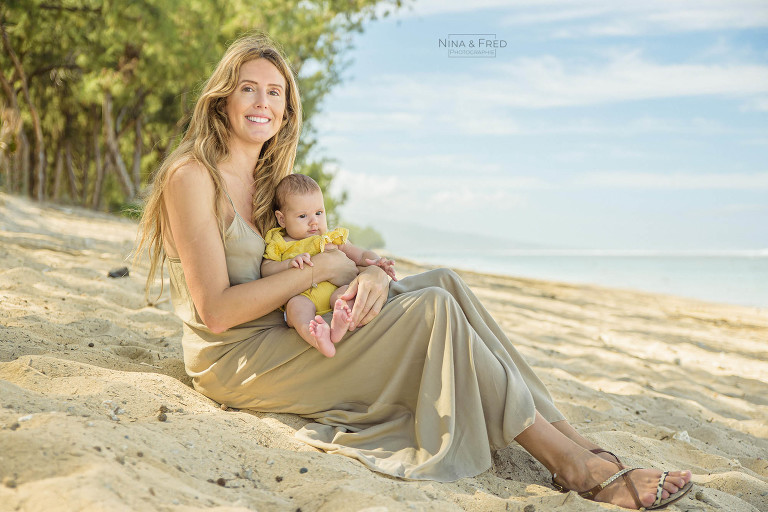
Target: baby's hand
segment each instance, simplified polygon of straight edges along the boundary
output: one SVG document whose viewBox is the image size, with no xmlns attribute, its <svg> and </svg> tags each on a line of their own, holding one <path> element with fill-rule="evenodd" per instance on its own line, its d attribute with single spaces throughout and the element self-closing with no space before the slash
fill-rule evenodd
<svg viewBox="0 0 768 512">
<path fill-rule="evenodd" d="M 382 257 L 376 260 L 372 259 L 367 259 L 365 260 L 368 265 L 377 266 L 383 269 L 387 275 L 391 277 L 394 281 L 398 281 L 397 280 L 394 269 L 395 261 Z"/>
<path fill-rule="evenodd" d="M 295 268 L 303 269 L 303 266 L 305 263 L 310 266 L 313 266 L 313 262 L 312 264 L 309 253 L 304 253 L 294 257 L 291 261 L 291 266 Z"/>
</svg>

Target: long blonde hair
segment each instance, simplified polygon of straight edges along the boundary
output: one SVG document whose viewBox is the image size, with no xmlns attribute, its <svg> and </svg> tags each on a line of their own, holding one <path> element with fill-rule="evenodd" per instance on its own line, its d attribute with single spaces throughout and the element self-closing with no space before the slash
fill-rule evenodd
<svg viewBox="0 0 768 512">
<path fill-rule="evenodd" d="M 277 225 L 272 206 L 276 187 L 280 180 L 291 172 L 295 160 L 302 119 L 300 96 L 293 72 L 279 46 L 264 34 L 253 34 L 241 37 L 231 44 L 205 84 L 193 110 L 188 127 L 179 145 L 163 162 L 155 174 L 139 226 L 139 236 L 134 259 L 147 249 L 150 257 L 150 266 L 145 289 L 147 298 L 158 268 L 162 268 L 167 256 L 163 246 L 164 232 L 168 229 L 163 220 L 163 195 L 167 182 L 174 171 L 189 161 L 197 161 L 207 169 L 214 185 L 214 210 L 223 238 L 224 228 L 222 209 L 224 190 L 222 176 L 216 164 L 229 157 L 230 124 L 226 115 L 226 98 L 235 91 L 241 66 L 249 61 L 263 58 L 274 64 L 286 80 L 286 101 L 285 118 L 278 133 L 263 145 L 253 173 L 255 188 L 253 203 L 253 223 L 262 234 Z"/>
</svg>

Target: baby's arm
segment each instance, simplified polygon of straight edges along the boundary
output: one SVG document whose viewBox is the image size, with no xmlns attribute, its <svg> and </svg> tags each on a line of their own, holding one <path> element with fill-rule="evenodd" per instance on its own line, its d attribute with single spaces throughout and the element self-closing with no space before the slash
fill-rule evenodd
<svg viewBox="0 0 768 512">
<path fill-rule="evenodd" d="M 265 258 L 262 260 L 261 269 L 261 276 L 266 277 L 293 268 L 303 269 L 304 264 L 311 266 L 313 266 L 309 253 L 303 253 L 291 259 L 280 261 L 276 261 Z"/>
<path fill-rule="evenodd" d="M 364 250 L 348 242 L 339 247 L 347 256 L 359 266 L 378 266 L 384 270 L 393 280 L 397 280 L 394 269 L 395 261 L 386 258 L 380 257 L 373 251 L 369 250 Z"/>
</svg>

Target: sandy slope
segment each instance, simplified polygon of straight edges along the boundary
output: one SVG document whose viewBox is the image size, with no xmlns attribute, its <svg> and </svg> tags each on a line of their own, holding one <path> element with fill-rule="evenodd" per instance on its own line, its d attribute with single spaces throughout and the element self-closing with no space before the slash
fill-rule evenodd
<svg viewBox="0 0 768 512">
<path fill-rule="evenodd" d="M 166 302 L 147 307 L 143 297 L 144 268 L 131 268 L 130 278 L 108 279 L 107 270 L 123 265 L 137 231 L 133 222 L 80 210 L 38 206 L 20 199 L 0 194 L 0 496 L 0 510 L 153 510 L 368 511 L 524 511 L 622 510 L 554 492 L 547 484 L 548 473 L 516 445 L 497 453 L 494 470 L 455 483 L 405 482 L 372 473 L 354 460 L 320 452 L 293 439 L 291 434 L 306 421 L 295 416 L 226 411 L 191 389 L 183 371 L 179 323 Z M 465 277 L 549 386 L 562 410 L 582 432 L 633 464 L 692 468 L 697 489 L 671 510 L 738 511 L 768 510 L 768 311 L 628 291 L 465 273 Z M 402 261 L 397 267 L 403 275 L 421 270 Z M 157 419 L 161 407 L 167 408 L 164 422 Z"/>
</svg>

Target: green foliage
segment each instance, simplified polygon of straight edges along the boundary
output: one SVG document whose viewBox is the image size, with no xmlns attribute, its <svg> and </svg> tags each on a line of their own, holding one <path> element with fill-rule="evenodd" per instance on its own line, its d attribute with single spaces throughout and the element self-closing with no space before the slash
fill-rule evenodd
<svg viewBox="0 0 768 512">
<path fill-rule="evenodd" d="M 135 200 L 130 202 L 119 204 L 114 204 L 110 205 L 110 211 L 115 212 L 124 217 L 136 220 L 140 219 L 143 213 L 145 204 L 143 201 Z"/>
<path fill-rule="evenodd" d="M 347 228 L 350 232 L 349 237 L 350 242 L 359 247 L 366 249 L 381 249 L 385 247 L 385 242 L 383 236 L 371 226 L 362 227 L 354 224 L 347 223 L 343 223 L 342 226 Z"/>
<path fill-rule="evenodd" d="M 317 141 L 313 121 L 325 96 L 340 80 L 352 34 L 361 31 L 365 21 L 374 19 L 378 3 L 393 9 L 400 7 L 401 0 L 262 0 L 257 3 L 243 0 L 12 0 L 0 4 L 0 22 L 25 73 L 32 101 L 41 117 L 47 162 L 45 188 L 48 198 L 54 194 L 55 170 L 66 146 L 71 147 L 73 185 L 66 171 L 59 176 L 59 192 L 63 200 L 90 206 L 100 202 L 103 207 L 121 209 L 120 205 L 131 204 L 160 161 L 177 142 L 198 89 L 230 42 L 243 33 L 257 30 L 265 32 L 281 43 L 297 74 L 304 108 L 304 129 L 297 156 L 296 170 L 312 175 L 326 192 L 332 179 L 325 159 L 315 160 L 309 156 Z M 115 162 L 106 167 L 107 174 L 98 186 L 97 154 L 107 160 L 105 105 L 111 99 L 112 120 L 120 158 L 130 175 L 137 147 L 139 175 L 131 178 L 135 196 L 130 198 L 115 171 Z M 18 98 L 26 140 L 33 141 L 30 112 L 20 93 L 23 81 L 14 68 L 8 50 L 0 49 L 0 72 Z M 330 214 L 345 200 L 344 194 L 335 197 L 325 194 Z M 7 157 L 20 147 L 15 138 L 0 145 Z M 6 88 L 0 88 L 0 113 L 11 105 Z M 0 158 L 0 163 L 13 161 L 9 158 Z"/>
</svg>

